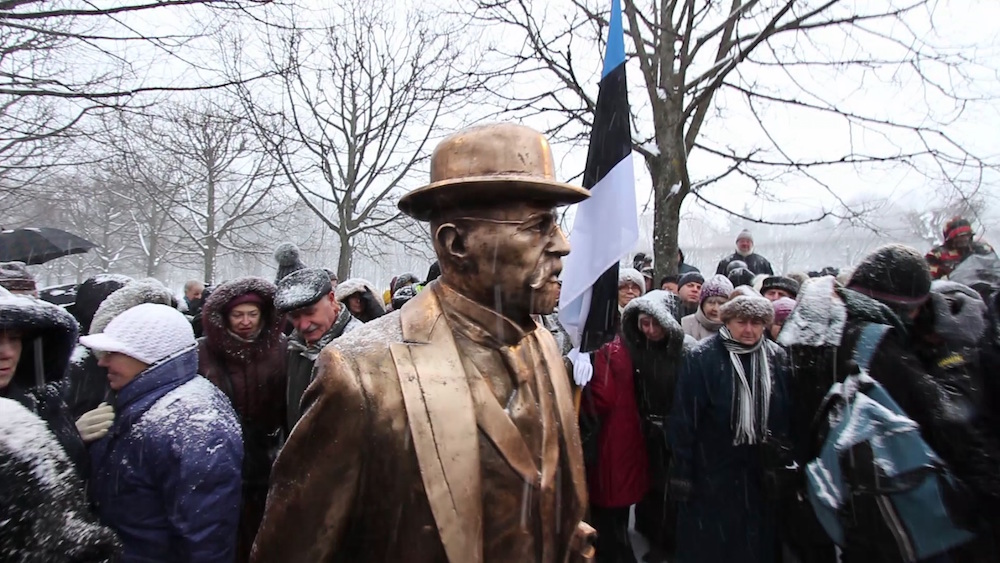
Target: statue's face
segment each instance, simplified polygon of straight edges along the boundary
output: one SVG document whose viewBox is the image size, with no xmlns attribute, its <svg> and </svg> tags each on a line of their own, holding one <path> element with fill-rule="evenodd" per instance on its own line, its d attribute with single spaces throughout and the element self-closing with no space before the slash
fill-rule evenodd
<svg viewBox="0 0 1000 563">
<path fill-rule="evenodd" d="M 439 256 L 443 262 L 455 262 L 461 268 L 444 273 L 445 282 L 470 298 L 515 320 L 526 321 L 529 314 L 551 314 L 558 303 L 561 284 L 558 279 L 562 269 L 562 257 L 568 254 L 570 248 L 568 241 L 558 226 L 554 209 L 545 205 L 529 203 L 512 203 L 502 206 L 468 212 L 445 222 L 438 230 L 453 224 L 456 234 L 455 241 L 438 251 L 453 252 L 453 257 Z"/>
</svg>

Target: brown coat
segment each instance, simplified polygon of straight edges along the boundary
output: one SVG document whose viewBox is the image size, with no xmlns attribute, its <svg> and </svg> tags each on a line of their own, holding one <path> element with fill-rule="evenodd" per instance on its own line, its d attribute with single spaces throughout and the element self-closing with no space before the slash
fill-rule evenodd
<svg viewBox="0 0 1000 563">
<path fill-rule="evenodd" d="M 439 563 L 500 563 L 499 555 L 484 549 L 483 523 L 511 517 L 509 507 L 520 503 L 483 504 L 483 478 L 521 479 L 512 469 L 503 478 L 485 470 L 480 461 L 484 432 L 477 424 L 477 410 L 464 362 L 434 291 L 423 291 L 403 308 L 335 341 L 323 351 L 317 364 L 317 377 L 304 396 L 305 413 L 293 431 L 275 465 L 266 514 L 251 559 L 257 562 L 312 562 L 341 561 Z M 581 449 L 569 385 L 555 342 L 541 327 L 533 333 L 541 345 L 552 391 L 553 417 L 558 419 L 558 460 L 539 477 L 562 486 L 554 512 L 557 545 L 546 547 L 556 561 L 576 561 L 578 530 L 587 505 Z M 517 488 L 531 496 L 533 486 L 518 480 Z M 511 530 L 512 542 L 524 530 Z"/>
</svg>

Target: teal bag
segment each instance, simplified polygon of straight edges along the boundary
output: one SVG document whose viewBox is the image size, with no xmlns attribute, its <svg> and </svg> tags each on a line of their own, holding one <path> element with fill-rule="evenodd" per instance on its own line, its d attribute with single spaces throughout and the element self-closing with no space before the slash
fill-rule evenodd
<svg viewBox="0 0 1000 563">
<path fill-rule="evenodd" d="M 879 324 L 866 324 L 853 354 L 860 372 L 832 386 L 818 412 L 824 423 L 834 417 L 818 456 L 806 465 L 808 496 L 818 519 L 834 543 L 844 547 L 845 541 L 841 512 L 851 495 L 868 495 L 877 505 L 886 527 L 891 531 L 902 561 L 918 562 L 948 551 L 973 539 L 973 533 L 957 524 L 949 510 L 946 498 L 954 488 L 954 480 L 945 464 L 920 436 L 918 424 L 907 416 L 880 384 L 867 376 L 867 369 L 875 350 L 890 327 Z"/>
</svg>

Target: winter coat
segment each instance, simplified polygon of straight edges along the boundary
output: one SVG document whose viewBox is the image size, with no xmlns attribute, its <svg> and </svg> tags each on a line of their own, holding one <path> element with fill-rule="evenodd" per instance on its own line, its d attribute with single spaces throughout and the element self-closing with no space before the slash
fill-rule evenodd
<svg viewBox="0 0 1000 563">
<path fill-rule="evenodd" d="M 967 248 L 959 249 L 946 242 L 931 249 L 925 256 L 933 279 L 947 278 L 955 268 L 971 255 L 995 255 L 994 251 L 991 246 L 983 242 L 971 242 Z"/>
<path fill-rule="evenodd" d="M 775 543 L 774 510 L 764 481 L 775 468 L 766 463 L 768 445 L 734 445 L 732 418 L 734 407 L 734 369 L 722 339 L 717 335 L 702 342 L 686 356 L 680 371 L 669 431 L 674 460 L 671 470 L 673 479 L 691 484 L 690 500 L 681 503 L 678 510 L 677 561 L 686 562 L 758 561 L 767 563 L 775 561 Z M 779 439 L 787 434 L 787 368 L 785 352 L 776 344 L 765 340 L 763 344 L 771 370 L 772 388 L 768 421 L 770 434 Z"/>
<path fill-rule="evenodd" d="M 666 489 L 670 454 L 667 445 L 667 421 L 673 406 L 677 375 L 684 352 L 684 333 L 671 312 L 676 306 L 677 297 L 667 292 L 655 291 L 635 299 L 626 306 L 622 319 L 622 338 L 627 347 L 635 369 L 635 381 L 636 401 L 642 424 L 650 465 L 651 487 L 661 492 Z M 641 312 L 651 316 L 665 329 L 666 336 L 661 342 L 650 342 L 639 328 L 638 319 Z"/>
<path fill-rule="evenodd" d="M 254 538 L 263 516 L 271 468 L 286 421 L 285 391 L 287 382 L 286 359 L 287 342 L 281 331 L 285 316 L 278 314 L 273 304 L 276 287 L 265 279 L 248 277 L 225 283 L 214 290 L 203 306 L 205 336 L 199 340 L 199 372 L 227 395 L 240 420 L 243 437 L 244 454 L 242 474 L 243 485 L 242 496 L 243 503 L 237 550 L 237 561 L 247 561 Z M 262 298 L 260 323 L 261 331 L 256 339 L 249 342 L 239 338 L 229 331 L 224 309 L 232 299 L 251 292 Z"/>
<path fill-rule="evenodd" d="M 76 474 L 69 459 L 44 421 L 14 401 L 0 398 L 0 561 L 31 563 L 93 563 L 114 561 L 120 547 L 113 532 L 100 524 L 88 507 L 83 483 Z"/>
<path fill-rule="evenodd" d="M 591 399 L 583 406 L 600 418 L 601 426 L 598 438 L 598 456 L 596 464 L 586 469 L 590 502 L 594 505 L 607 508 L 627 507 L 641 500 L 649 488 L 649 463 L 636 400 L 633 366 L 627 350 L 619 336 L 613 341 L 601 348 L 593 355 L 594 376 L 588 385 Z"/>
<path fill-rule="evenodd" d="M 362 323 L 366 323 L 382 316 L 386 313 L 383 300 L 375 290 L 373 285 L 369 282 L 363 279 L 357 278 L 352 278 L 342 282 L 335 288 L 335 298 L 346 306 L 348 298 L 355 294 L 360 294 L 364 308 L 362 313 L 354 316 Z"/>
<path fill-rule="evenodd" d="M 716 274 L 727 275 L 727 268 L 730 263 L 734 261 L 742 261 L 746 263 L 750 271 L 756 275 L 765 274 L 769 276 L 774 275 L 772 267 L 769 261 L 761 255 L 754 253 L 744 256 L 735 251 L 733 254 L 719 261 L 717 268 Z"/>
<path fill-rule="evenodd" d="M 296 330 L 288 339 L 286 367 L 287 365 L 287 385 L 285 393 L 286 407 L 286 429 L 289 433 L 302 415 L 301 402 L 302 396 L 313 379 L 314 364 L 319 354 L 325 346 L 343 334 L 361 327 L 362 323 L 351 315 L 346 306 L 342 304 L 340 312 L 336 320 L 329 330 L 313 345 L 307 345 Z"/>
<path fill-rule="evenodd" d="M 796 453 L 801 467 L 818 453 L 821 438 L 800 430 L 809 428 L 820 402 L 832 383 L 843 380 L 851 369 L 850 363 L 863 327 L 868 323 L 879 323 L 892 327 L 881 340 L 871 359 L 868 370 L 870 376 L 881 384 L 903 411 L 919 425 L 921 435 L 928 444 L 950 467 L 954 475 L 970 489 L 984 509 L 995 514 L 1000 492 L 1000 477 L 995 469 L 1000 463 L 1000 446 L 994 430 L 983 424 L 984 418 L 977 415 L 977 399 L 963 368 L 968 365 L 961 356 L 929 344 L 926 338 L 915 339 L 912 326 L 908 327 L 886 306 L 854 291 L 835 286 L 830 282 L 827 299 L 820 300 L 801 295 L 799 304 L 784 325 L 779 341 L 790 349 L 794 367 L 793 383 L 794 425 L 798 430 Z M 870 536 L 871 523 L 883 521 L 877 506 L 859 503 L 852 506 L 853 519 L 845 522 L 849 554 L 864 553 L 887 560 L 899 552 L 884 535 L 877 539 Z"/>
<path fill-rule="evenodd" d="M 690 336 L 699 342 L 717 334 L 721 326 L 721 322 L 714 330 L 710 327 L 706 327 L 704 323 L 709 322 L 700 308 L 694 314 L 688 315 L 682 318 L 680 323 L 684 333 Z"/>
<path fill-rule="evenodd" d="M 77 345 L 73 353 L 66 380 L 62 387 L 62 395 L 69 406 L 74 418 L 78 418 L 87 412 L 94 409 L 102 402 L 111 402 L 113 395 L 108 383 L 107 370 L 97 365 L 97 359 L 92 351 L 81 345 Z M 103 298 L 97 305 L 88 323 L 89 330 L 86 334 L 100 334 L 116 316 L 133 307 L 143 303 L 155 303 L 171 305 L 173 298 L 170 290 L 154 279 L 144 279 L 127 283 Z M 87 303 L 91 302 L 89 292 L 84 291 L 84 283 L 78 295 L 84 295 Z M 107 283 L 97 286 L 105 288 L 112 287 L 117 284 Z M 92 303 L 85 308 L 93 307 Z"/>
<path fill-rule="evenodd" d="M 75 426 L 75 419 L 63 400 L 61 390 L 72 350 L 77 337 L 78 325 L 71 315 L 57 306 L 26 296 L 12 295 L 4 289 L 0 294 L 0 331 L 22 330 L 22 349 L 15 373 L 9 385 L 0 391 L 0 397 L 13 399 L 44 420 L 67 454 L 81 477 L 85 479 L 88 473 L 88 461 L 85 446 Z M 35 365 L 35 354 L 36 344 L 41 346 L 43 361 L 41 369 L 44 385 L 38 386 L 38 371 Z"/>
<path fill-rule="evenodd" d="M 239 422 L 227 398 L 218 388 L 197 374 L 197 350 L 190 349 L 147 369 L 118 393 L 114 405 L 116 416 L 109 433 L 90 447 L 94 471 L 90 484 L 90 493 L 103 522 L 117 531 L 124 545 L 124 562 L 155 561 L 230 562 L 234 557 L 240 501 L 240 471 L 243 453 Z"/>
</svg>

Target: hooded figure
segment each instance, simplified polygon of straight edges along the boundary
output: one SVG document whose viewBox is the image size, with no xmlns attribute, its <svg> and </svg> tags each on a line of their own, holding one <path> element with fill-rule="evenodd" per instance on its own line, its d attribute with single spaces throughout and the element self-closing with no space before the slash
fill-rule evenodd
<svg viewBox="0 0 1000 563">
<path fill-rule="evenodd" d="M 665 291 L 655 290 L 634 300 L 625 307 L 622 318 L 622 335 L 635 369 L 635 393 L 649 460 L 650 472 L 650 489 L 646 496 L 636 505 L 635 528 L 650 540 L 654 552 L 658 550 L 666 557 L 672 555 L 675 543 L 676 505 L 667 498 L 670 453 L 667 447 L 667 421 L 673 405 L 677 374 L 684 353 L 686 337 L 674 314 L 680 305 L 678 296 Z"/>
<path fill-rule="evenodd" d="M 83 482 L 75 472 L 72 463 L 44 421 L 15 401 L 0 397 L 0 561 L 30 563 L 109 563 L 115 561 L 120 548 L 114 533 L 100 524 L 88 506 Z"/>
<path fill-rule="evenodd" d="M 366 280 L 359 278 L 352 278 L 340 283 L 336 288 L 335 293 L 336 300 L 344 304 L 353 317 L 365 324 L 380 317 L 386 313 L 382 304 L 382 300 L 374 289 L 372 284 Z"/>
<path fill-rule="evenodd" d="M 286 355 L 287 342 L 281 331 L 285 317 L 274 308 L 275 285 L 261 278 L 247 277 L 225 283 L 217 287 L 205 303 L 203 313 L 205 336 L 199 339 L 199 373 L 211 381 L 227 395 L 240 419 L 244 443 L 242 505 L 236 562 L 248 562 L 251 547 L 264 512 L 271 466 L 276 455 L 285 421 Z M 249 328 L 248 336 L 237 332 L 244 320 Z"/>
<path fill-rule="evenodd" d="M 70 356 L 77 337 L 78 325 L 71 315 L 57 306 L 26 296 L 11 295 L 6 289 L 0 289 L 0 383 L 0 396 L 17 401 L 45 421 L 83 478 L 87 475 L 87 458 L 85 446 L 75 423 L 75 419 L 62 399 L 59 387 L 66 374 Z M 35 362 L 40 358 L 41 364 Z"/>
<path fill-rule="evenodd" d="M 755 275 L 764 274 L 773 275 L 773 270 L 769 261 L 764 257 L 754 252 L 754 240 L 752 234 L 749 230 L 745 229 L 738 234 L 736 241 L 736 250 L 733 254 L 722 259 L 718 264 L 716 274 L 729 275 L 727 269 L 731 262 L 736 261 L 741 261 L 746 263 L 746 267 Z"/>
<path fill-rule="evenodd" d="M 100 364 L 107 368 L 112 388 L 117 391 L 114 404 L 116 416 L 110 432 L 90 447 L 93 472 L 89 490 L 103 521 L 117 531 L 124 546 L 124 562 L 165 561 L 233 561 L 239 513 L 243 449 L 238 420 L 224 393 L 197 373 L 197 344 L 190 324 L 178 310 L 161 304 L 143 303 L 116 316 L 101 332 L 81 337 L 82 344 L 102 353 Z"/>
<path fill-rule="evenodd" d="M 111 402 L 111 392 L 108 386 L 107 370 L 97 365 L 97 359 L 91 351 L 82 345 L 77 345 L 73 351 L 67 382 L 63 387 L 63 397 L 70 406 L 71 413 L 76 418 L 96 408 L 103 402 Z M 114 317 L 135 306 L 144 303 L 155 303 L 171 305 L 175 299 L 169 289 L 153 278 L 148 278 L 129 282 L 104 297 L 98 304 L 88 323 L 88 330 L 84 334 L 101 333 Z M 95 289 L 114 287 L 115 283 L 98 284 Z M 80 292 L 85 292 L 82 285 Z"/>
<path fill-rule="evenodd" d="M 77 358 L 77 352 L 86 356 L 90 356 L 85 348 L 78 346 L 74 353 L 74 361 L 70 367 L 70 372 L 62 388 L 63 397 L 74 417 L 78 418 L 98 405 L 104 400 L 107 392 L 107 382 L 102 370 L 94 369 L 91 373 L 92 377 L 87 377 L 81 368 L 84 363 L 76 363 L 82 358 Z M 126 276 L 107 274 L 101 274 L 87 279 L 79 286 L 75 304 L 67 308 L 80 324 L 80 335 L 89 334 L 92 321 L 102 303 L 108 296 L 135 280 Z M 90 359 L 93 368 L 97 368 L 96 360 Z"/>
</svg>

